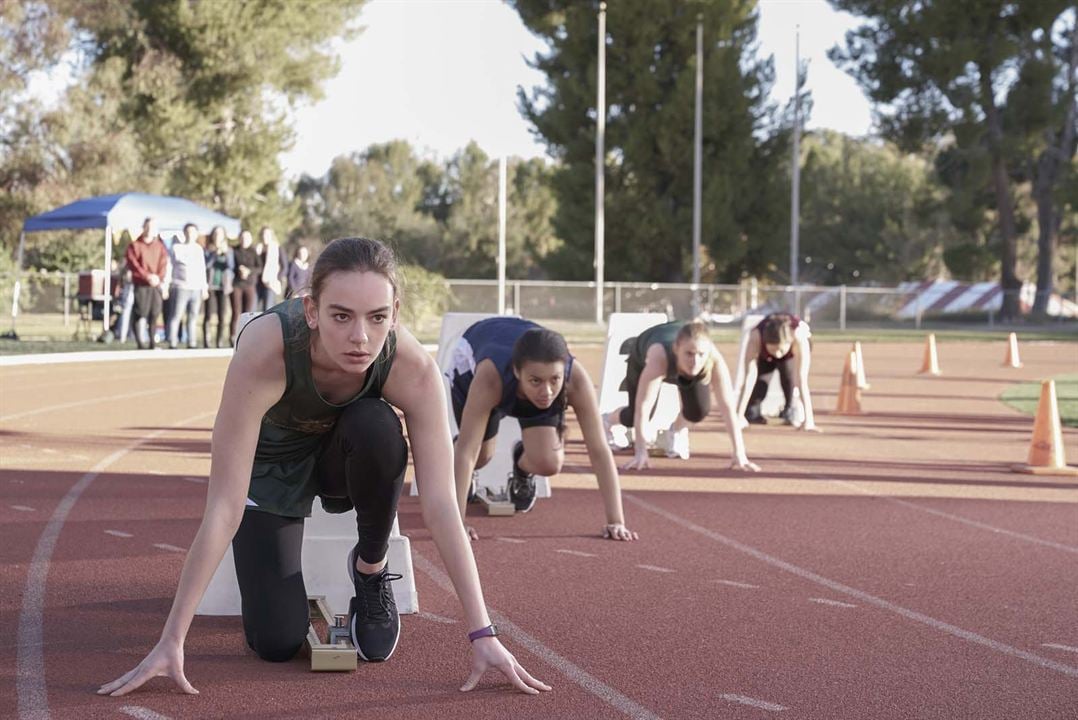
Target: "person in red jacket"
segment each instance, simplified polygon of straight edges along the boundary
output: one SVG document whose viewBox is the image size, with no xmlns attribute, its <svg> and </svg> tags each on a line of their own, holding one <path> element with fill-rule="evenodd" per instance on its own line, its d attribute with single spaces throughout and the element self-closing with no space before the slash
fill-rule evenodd
<svg viewBox="0 0 1078 720">
<path fill-rule="evenodd" d="M 168 251 L 158 234 L 155 220 L 150 216 L 144 220 L 142 232 L 138 238 L 128 246 L 125 255 L 126 263 L 132 274 L 132 282 L 134 286 L 134 313 L 136 320 L 135 338 L 140 349 L 144 348 L 143 337 L 143 327 L 147 330 L 150 348 L 155 349 L 155 329 L 157 318 L 161 314 L 164 295 L 167 291 Z"/>
</svg>

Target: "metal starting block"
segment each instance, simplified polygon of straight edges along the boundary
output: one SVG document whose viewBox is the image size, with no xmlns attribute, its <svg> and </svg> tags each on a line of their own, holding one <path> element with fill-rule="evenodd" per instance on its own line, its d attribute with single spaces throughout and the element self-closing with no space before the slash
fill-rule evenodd
<svg viewBox="0 0 1078 720">
<path fill-rule="evenodd" d="M 488 515 L 493 516 L 513 516 L 515 513 L 515 506 L 509 498 L 507 488 L 503 487 L 498 491 L 488 486 L 477 487 L 476 497 L 485 507 Z"/>
<path fill-rule="evenodd" d="M 326 601 L 325 596 L 308 596 L 308 601 L 311 623 L 308 630 L 306 641 L 310 656 L 311 670 L 316 672 L 327 671 L 356 671 L 358 664 L 356 650 L 351 640 L 350 633 L 347 623 L 347 615 L 332 615 Z M 322 642 L 314 621 L 319 620 L 327 625 L 327 635 L 326 642 Z"/>
</svg>

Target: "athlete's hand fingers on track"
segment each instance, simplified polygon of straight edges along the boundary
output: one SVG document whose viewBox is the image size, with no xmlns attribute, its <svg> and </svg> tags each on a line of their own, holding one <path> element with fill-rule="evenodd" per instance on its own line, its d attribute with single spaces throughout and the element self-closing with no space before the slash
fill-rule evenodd
<svg viewBox="0 0 1078 720">
<path fill-rule="evenodd" d="M 466 531 L 470 540 L 475 541 L 479 539 L 477 531 L 471 526 L 466 526 Z"/>
<path fill-rule="evenodd" d="M 149 679 L 156 676 L 161 673 L 156 673 L 146 670 L 145 669 L 121 687 L 110 694 L 111 697 L 120 697 L 129 693 L 143 685 Z"/>
<path fill-rule="evenodd" d="M 540 691 L 532 687 L 525 683 L 523 679 L 518 675 L 514 666 L 516 661 L 509 657 L 505 662 L 497 666 L 506 678 L 519 690 L 527 694 L 538 694 Z"/>
<path fill-rule="evenodd" d="M 188 680 L 182 670 L 172 676 L 178 685 L 185 693 L 197 695 L 199 692 Z"/>
<path fill-rule="evenodd" d="M 514 668 L 518 676 L 522 678 L 527 685 L 538 690 L 545 691 L 550 691 L 553 687 L 534 677 L 523 668 L 518 661 L 517 662 L 514 657 Z"/>
<path fill-rule="evenodd" d="M 484 673 L 485 668 L 475 668 L 465 683 L 461 686 L 460 691 L 467 692 L 475 688 Z"/>
<path fill-rule="evenodd" d="M 117 688 L 125 684 L 138 673 L 139 667 L 137 667 L 125 673 L 119 678 L 104 684 L 98 689 L 97 693 L 102 695 L 110 693 Z"/>
</svg>

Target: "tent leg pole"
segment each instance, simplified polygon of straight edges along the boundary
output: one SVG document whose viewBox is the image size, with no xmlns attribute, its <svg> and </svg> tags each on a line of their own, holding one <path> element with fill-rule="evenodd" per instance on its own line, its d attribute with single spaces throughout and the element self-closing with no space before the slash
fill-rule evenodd
<svg viewBox="0 0 1078 720">
<path fill-rule="evenodd" d="M 104 289 L 102 338 L 110 331 L 109 324 L 111 307 L 111 296 L 112 292 L 111 283 L 111 277 L 112 243 L 113 235 L 111 226 L 106 226 L 105 231 Z M 91 316 L 92 314 L 92 300 L 91 302 Z"/>
</svg>

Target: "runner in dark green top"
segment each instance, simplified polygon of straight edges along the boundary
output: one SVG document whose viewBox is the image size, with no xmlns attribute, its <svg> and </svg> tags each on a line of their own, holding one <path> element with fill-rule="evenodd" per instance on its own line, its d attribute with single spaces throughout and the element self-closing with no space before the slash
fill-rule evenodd
<svg viewBox="0 0 1078 720">
<path fill-rule="evenodd" d="M 316 263 L 311 280 L 311 296 L 278 306 L 249 324 L 229 366 L 214 427 L 207 501 L 202 523 L 188 553 L 172 608 L 157 646 L 135 668 L 97 690 L 102 694 L 125 695 L 155 676 L 168 675 L 187 693 L 197 692 L 184 676 L 183 645 L 197 606 L 232 538 L 243 601 L 244 627 L 248 643 L 265 660 L 286 660 L 299 649 L 309 619 L 299 566 L 303 517 L 317 493 L 333 511 L 357 507 L 358 541 L 347 561 L 357 591 L 350 610 L 357 651 L 369 660 L 385 659 L 395 649 L 399 625 L 388 582 L 385 551 L 403 476 L 407 447 L 394 407 L 401 411 L 408 429 L 423 515 L 463 607 L 472 648 L 472 671 L 461 690 L 472 690 L 487 669 L 497 668 L 522 692 L 535 694 L 550 687 L 531 676 L 499 642 L 485 606 L 473 555 L 456 503 L 453 481 L 453 456 L 442 381 L 433 359 L 406 329 L 399 326 L 395 259 L 386 247 L 376 241 L 351 238 L 330 242 Z"/>
<path fill-rule="evenodd" d="M 613 439 L 612 429 L 618 424 L 635 429 L 633 438 L 634 458 L 624 470 L 648 468 L 648 444 L 653 443 L 669 457 L 689 458 L 688 429 L 705 418 L 710 411 L 712 394 L 723 416 L 733 449 L 732 469 L 758 471 L 759 467 L 747 459 L 740 425 L 736 420 L 729 372 L 724 360 L 708 337 L 706 326 L 697 322 L 689 323 L 671 322 L 657 325 L 626 341 L 620 351 L 628 353 L 626 376 L 621 386 L 629 395 L 629 404 L 602 417 L 609 441 Z M 652 429 L 651 416 L 663 381 L 678 387 L 681 410 L 671 428 Z"/>
</svg>

